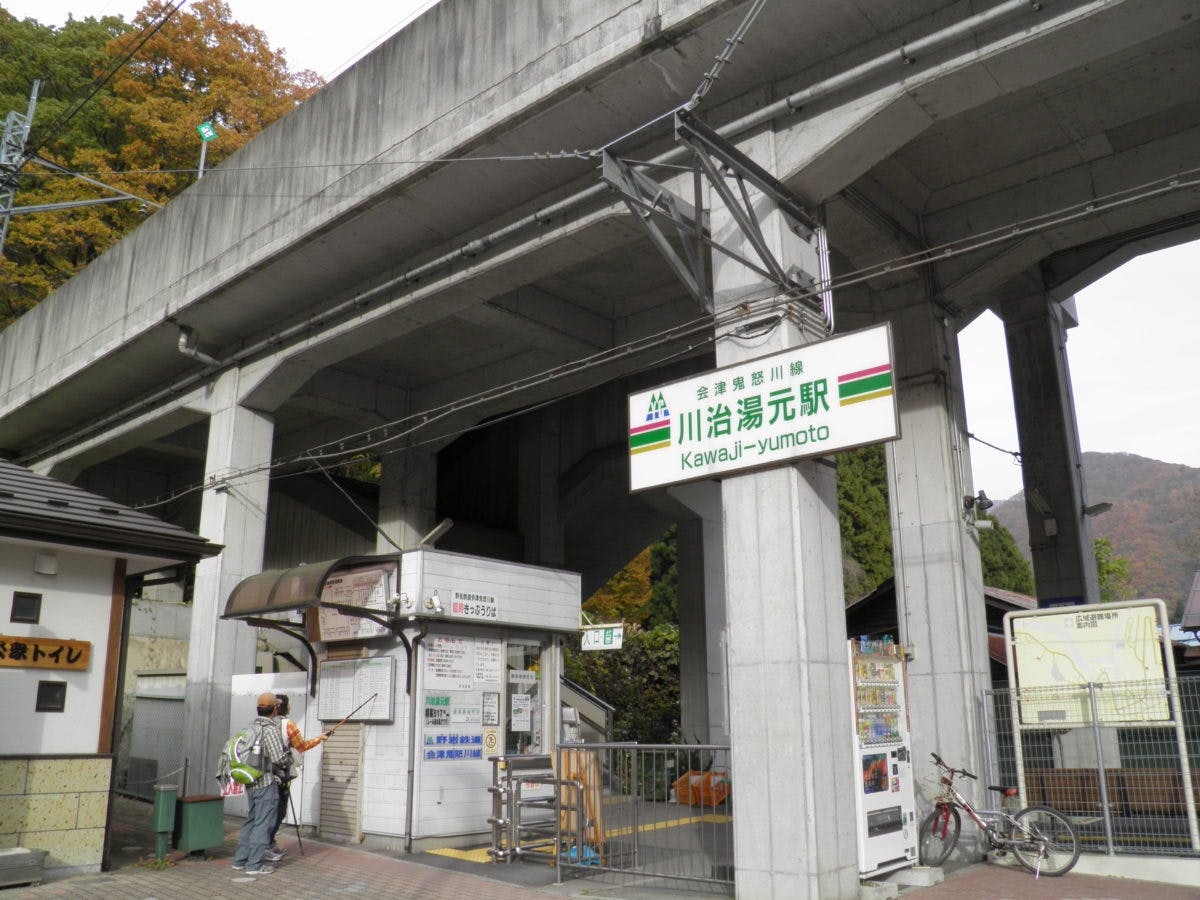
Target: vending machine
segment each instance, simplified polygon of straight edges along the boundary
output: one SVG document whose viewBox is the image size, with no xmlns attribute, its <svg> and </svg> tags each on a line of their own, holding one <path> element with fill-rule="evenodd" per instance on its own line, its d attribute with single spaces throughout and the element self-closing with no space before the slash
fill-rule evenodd
<svg viewBox="0 0 1200 900">
<path fill-rule="evenodd" d="M 858 829 L 859 869 L 863 878 L 916 864 L 918 858 L 916 817 L 904 658 L 903 650 L 888 637 L 881 641 L 851 640 L 848 646 L 854 731 L 853 737 Z"/>
</svg>

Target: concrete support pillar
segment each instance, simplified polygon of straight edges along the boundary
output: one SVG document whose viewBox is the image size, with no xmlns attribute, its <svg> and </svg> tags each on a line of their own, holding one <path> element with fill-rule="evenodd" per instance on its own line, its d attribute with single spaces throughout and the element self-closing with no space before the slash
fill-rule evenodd
<svg viewBox="0 0 1200 900">
<path fill-rule="evenodd" d="M 678 523 L 678 548 L 680 643 L 681 731 L 685 742 L 728 744 L 730 739 L 726 655 L 724 556 L 720 485 L 712 480 L 671 487 L 667 492 L 695 515 L 679 517 Z"/>
<path fill-rule="evenodd" d="M 535 564 L 561 567 L 566 559 L 562 519 L 559 508 L 560 440 L 560 408 L 552 406 L 535 415 L 523 417 L 519 442 L 518 524 L 525 541 L 525 561 Z"/>
<path fill-rule="evenodd" d="M 937 782 L 930 775 L 930 752 L 938 752 L 950 765 L 979 772 L 983 758 L 978 703 L 990 680 L 986 622 L 977 532 L 965 516 L 963 499 L 972 488 L 963 414 L 961 379 L 953 324 L 930 302 L 920 299 L 891 315 L 898 381 L 897 390 L 902 439 L 885 446 L 887 466 L 900 642 L 913 654 L 908 669 L 912 733 L 919 813 L 927 810 Z M 965 789 L 972 792 L 977 785 L 968 781 Z"/>
<path fill-rule="evenodd" d="M 255 672 L 256 631 L 242 623 L 218 619 L 232 590 L 241 580 L 262 570 L 266 531 L 269 473 L 274 423 L 269 416 L 238 405 L 238 373 L 235 369 L 220 376 L 213 391 L 213 411 L 210 418 L 205 469 L 206 481 L 250 468 L 265 467 L 256 472 L 204 489 L 198 533 L 225 548 L 217 557 L 203 560 L 197 565 L 188 652 L 183 754 L 189 762 L 188 788 L 192 793 L 211 794 L 218 755 L 229 734 L 231 676 Z"/>
<path fill-rule="evenodd" d="M 436 524 L 437 465 L 436 453 L 418 447 L 405 447 L 387 455 L 382 458 L 378 523 L 380 529 L 403 550 L 415 549 L 422 538 L 429 533 Z M 377 553 L 395 553 L 397 548 L 382 535 L 377 535 L 376 548 Z"/>
<path fill-rule="evenodd" d="M 745 898 L 855 898 L 859 896 L 853 774 L 847 751 L 852 734 L 834 466 L 827 460 L 808 460 L 758 473 L 728 477 L 721 484 L 729 650 L 729 683 L 734 777 L 739 787 L 733 792 L 737 894 Z M 781 213 L 760 196 L 752 197 L 766 242 L 778 253 L 785 270 L 794 264 L 811 273 L 817 273 L 815 250 L 792 232 Z M 789 318 L 782 318 L 772 333 L 748 342 L 717 336 L 717 363 L 722 366 L 807 342 Z M 727 311 L 752 294 L 762 295 L 764 286 L 754 272 L 719 253 L 713 253 L 713 276 L 718 312 Z M 715 239 L 754 257 L 724 209 L 713 209 L 711 225 Z M 774 134 L 766 131 L 740 144 L 767 171 L 777 171 Z"/>
<path fill-rule="evenodd" d="M 1083 511 L 1086 501 L 1080 447 L 1065 346 L 1068 326 L 1073 325 L 1073 299 L 1062 305 L 1039 295 L 1001 307 L 1005 327 L 1022 464 L 1025 499 L 1036 592 L 1041 606 L 1099 602 L 1099 589 L 1090 522 Z"/>
</svg>

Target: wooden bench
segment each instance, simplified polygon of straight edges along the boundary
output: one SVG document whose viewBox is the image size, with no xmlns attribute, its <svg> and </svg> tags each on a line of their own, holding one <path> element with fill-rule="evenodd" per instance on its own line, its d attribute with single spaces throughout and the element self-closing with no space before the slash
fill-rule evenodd
<svg viewBox="0 0 1200 900">
<path fill-rule="evenodd" d="M 1167 769 L 1144 769 L 1114 768 L 1106 770 L 1106 784 L 1111 812 L 1117 815 L 1186 815 L 1186 807 L 1181 773 Z M 1044 804 L 1069 814 L 1084 815 L 1099 815 L 1101 811 L 1098 769 L 1073 768 L 1069 769 L 1026 769 L 1026 805 Z M 1200 773 L 1193 773 L 1193 792 L 1200 807 Z"/>
</svg>

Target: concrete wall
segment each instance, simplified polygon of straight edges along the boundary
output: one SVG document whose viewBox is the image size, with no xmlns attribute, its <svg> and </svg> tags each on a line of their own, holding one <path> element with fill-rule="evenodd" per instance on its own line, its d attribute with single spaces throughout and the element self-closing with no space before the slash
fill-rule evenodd
<svg viewBox="0 0 1200 900">
<path fill-rule="evenodd" d="M 346 166 L 325 163 L 424 158 L 447 154 L 530 112 L 640 46 L 648 24 L 665 29 L 718 2 L 711 0 L 575 0 L 444 0 L 247 145 L 0 335 L 0 416 L 165 321 L 179 315 L 246 272 L 263 266 L 305 234 L 316 233 L 390 187 L 412 182 L 429 167 L 406 165 Z M 433 230 L 456 212 L 444 203 L 435 215 L 416 207 L 378 232 L 362 229 L 356 253 L 404 258 L 401 248 L 427 246 L 447 236 Z M 292 285 L 274 284 L 273 292 L 300 289 L 315 302 L 341 288 L 354 260 L 345 252 L 328 259 L 312 244 Z M 243 176 L 218 175 L 221 168 L 253 168 L 254 191 L 239 197 Z M 176 354 L 171 341 L 144 344 L 147 362 Z M 465 197 L 457 212 L 473 217 L 490 192 Z M 228 311 L 232 320 L 255 307 L 252 296 Z M 280 163 L 321 165 L 277 170 Z M 512 209 L 506 202 L 495 214 Z"/>
<path fill-rule="evenodd" d="M 37 546 L 7 544 L 0 547 L 0 628 L 7 636 L 50 637 L 91 642 L 90 666 L 85 672 L 42 668 L 5 668 L 0 670 L 3 687 L 5 728 L 0 729 L 0 754 L 95 753 L 99 738 L 113 580 L 113 558 L 57 549 L 58 575 L 37 575 L 33 568 Z M 7 622 L 14 590 L 43 594 L 39 624 Z M 65 711 L 61 712 L 34 712 L 38 685 L 43 679 L 67 683 Z"/>
<path fill-rule="evenodd" d="M 0 757 L 0 848 L 21 847 L 48 851 L 44 868 L 98 871 L 102 860 L 112 761 L 110 756 L 85 755 L 50 758 L 40 757 Z"/>
</svg>

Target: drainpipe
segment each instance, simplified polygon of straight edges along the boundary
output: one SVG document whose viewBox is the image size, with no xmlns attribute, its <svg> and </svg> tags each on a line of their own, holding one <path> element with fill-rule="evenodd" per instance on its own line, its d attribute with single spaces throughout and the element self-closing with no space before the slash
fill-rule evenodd
<svg viewBox="0 0 1200 900">
<path fill-rule="evenodd" d="M 409 747 L 407 777 L 405 825 L 405 852 L 411 855 L 413 839 L 412 831 L 414 800 L 415 765 L 417 749 L 418 713 L 417 681 L 418 649 L 428 630 L 428 621 L 421 621 L 420 631 L 412 640 L 408 676 L 409 698 Z"/>
<path fill-rule="evenodd" d="M 220 361 L 200 351 L 196 346 L 196 337 L 192 327 L 180 325 L 177 349 L 181 354 L 211 367 L 223 365 Z"/>
</svg>

